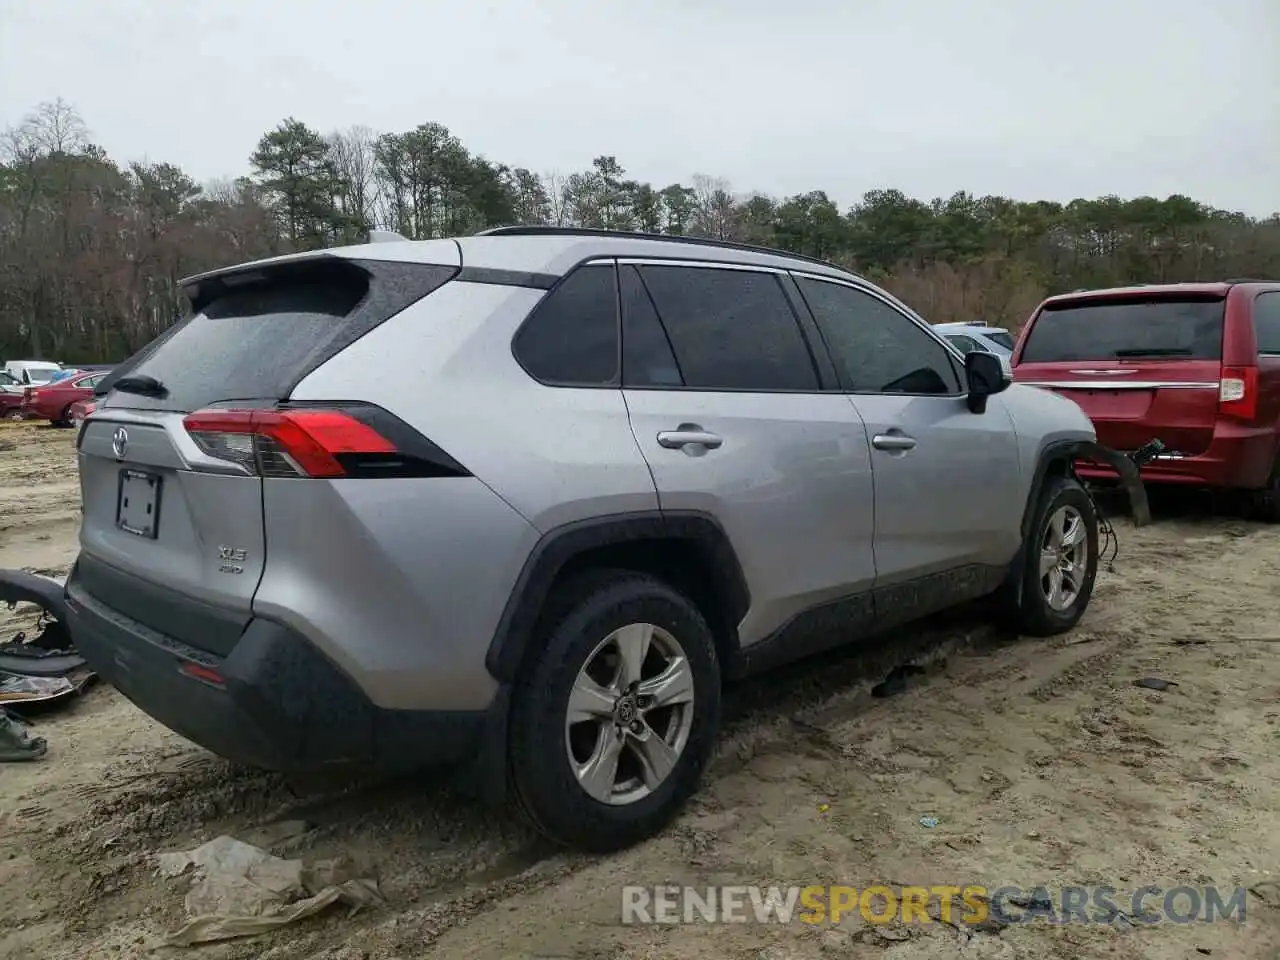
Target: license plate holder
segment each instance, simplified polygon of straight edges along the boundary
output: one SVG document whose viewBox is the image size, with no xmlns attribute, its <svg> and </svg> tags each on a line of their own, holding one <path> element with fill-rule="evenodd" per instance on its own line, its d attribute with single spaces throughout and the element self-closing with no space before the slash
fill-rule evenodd
<svg viewBox="0 0 1280 960">
<path fill-rule="evenodd" d="M 117 519 L 117 527 L 126 532 L 148 539 L 156 539 L 158 535 L 158 523 L 161 498 L 162 478 L 157 475 L 130 469 L 121 469 L 119 476 Z"/>
</svg>

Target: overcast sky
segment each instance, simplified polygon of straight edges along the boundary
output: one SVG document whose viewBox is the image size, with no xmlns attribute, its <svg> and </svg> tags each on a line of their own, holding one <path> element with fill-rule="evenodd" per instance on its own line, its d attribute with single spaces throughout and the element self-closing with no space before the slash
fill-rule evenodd
<svg viewBox="0 0 1280 960">
<path fill-rule="evenodd" d="M 700 172 L 726 177 L 736 190 L 786 195 L 821 187 L 845 207 L 871 188 L 894 186 L 924 198 L 965 190 L 1031 199 L 1182 193 L 1215 205 L 1261 215 L 1280 210 L 1280 0 L 642 0 L 0 0 L 0 126 L 15 123 L 38 102 L 62 95 L 80 110 L 96 140 L 117 160 L 175 161 L 198 179 L 239 175 L 260 134 L 290 114 L 323 131 L 364 123 L 380 131 L 404 130 L 426 121 L 444 122 L 473 152 L 540 172 L 581 170 L 599 153 L 615 154 L 631 176 L 662 186 Z"/>
</svg>

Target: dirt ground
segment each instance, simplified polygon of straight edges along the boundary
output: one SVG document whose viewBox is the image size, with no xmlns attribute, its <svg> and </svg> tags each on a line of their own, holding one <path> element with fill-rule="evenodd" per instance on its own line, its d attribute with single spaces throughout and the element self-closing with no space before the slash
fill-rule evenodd
<svg viewBox="0 0 1280 960">
<path fill-rule="evenodd" d="M 154 723 L 103 684 L 67 708 L 35 719 L 50 748 L 43 762 L 0 766 L 0 957 L 9 960 L 195 955 L 222 960 L 407 960 L 411 958 L 814 958 L 1262 958 L 1280 958 L 1280 654 L 1275 585 L 1280 568 L 1280 531 L 1193 506 L 1157 510 L 1157 523 L 1141 530 L 1118 518 L 1119 556 L 1100 576 L 1092 607 L 1076 632 L 1049 643 L 999 637 L 972 611 L 934 621 L 861 651 L 821 659 L 730 693 L 722 748 L 699 798 L 668 832 L 634 850 L 604 859 L 550 851 L 514 820 L 478 806 L 431 779 L 391 782 L 301 781 L 232 768 Z M 948 924 L 757 924 L 622 925 L 621 886 L 662 884 L 1045 885 L 1249 887 L 1246 922 L 1128 925 L 989 924 L 964 930 Z M 264 936 L 189 950 L 151 950 L 181 919 L 185 881 L 157 877 L 151 854 L 189 848 L 222 833 L 306 859 L 351 855 L 379 882 L 388 905 L 351 916 L 341 910 Z M 79 504 L 70 432 L 19 426 L 1 429 L 0 565 L 64 575 L 74 557 Z M 908 658 L 927 667 L 901 695 L 879 700 L 868 693 L 889 666 Z M 1147 675 L 1178 682 L 1163 694 L 1131 685 Z"/>
</svg>

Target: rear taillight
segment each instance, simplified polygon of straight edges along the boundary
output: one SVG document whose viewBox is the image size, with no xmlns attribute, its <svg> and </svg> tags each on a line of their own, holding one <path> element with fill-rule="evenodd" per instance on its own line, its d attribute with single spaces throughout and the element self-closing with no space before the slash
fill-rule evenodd
<svg viewBox="0 0 1280 960">
<path fill-rule="evenodd" d="M 381 458 L 398 453 L 396 445 L 371 426 L 346 411 L 330 409 L 269 410 L 261 409 L 211 409 L 194 412 L 183 419 L 185 428 L 202 451 L 212 457 L 238 463 L 250 472 L 261 476 L 330 478 L 348 476 L 349 472 L 343 461 L 351 459 Z"/>
<path fill-rule="evenodd" d="M 1221 370 L 1219 398 L 1219 410 L 1222 415 L 1244 420 L 1251 420 L 1255 418 L 1257 409 L 1258 371 L 1256 367 L 1233 367 L 1223 366 Z"/>
</svg>

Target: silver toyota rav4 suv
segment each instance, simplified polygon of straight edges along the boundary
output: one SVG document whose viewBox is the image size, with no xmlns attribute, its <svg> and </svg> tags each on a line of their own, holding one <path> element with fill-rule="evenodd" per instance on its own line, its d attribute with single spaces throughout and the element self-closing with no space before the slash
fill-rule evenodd
<svg viewBox="0 0 1280 960">
<path fill-rule="evenodd" d="M 69 629 L 89 664 L 153 718 L 232 761 L 289 772 L 345 763 L 389 769 L 462 762 L 486 798 L 514 797 L 540 830 L 561 843 L 603 852 L 656 832 L 694 791 L 715 746 L 723 683 L 991 593 L 1021 632 L 1042 637 L 1071 629 L 1089 603 L 1098 559 L 1098 517 L 1070 465 L 1095 432 L 1076 404 L 1036 388 L 1010 384 L 994 355 L 958 353 L 912 311 L 879 288 L 824 262 L 731 243 L 556 228 L 503 228 L 472 237 L 415 242 L 392 240 L 276 258 L 197 276 L 185 283 L 191 313 L 105 379 L 77 439 L 83 506 L 80 555 L 67 584 Z"/>
</svg>

